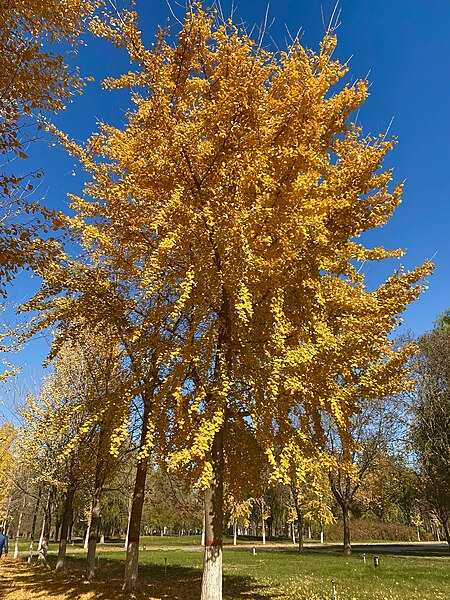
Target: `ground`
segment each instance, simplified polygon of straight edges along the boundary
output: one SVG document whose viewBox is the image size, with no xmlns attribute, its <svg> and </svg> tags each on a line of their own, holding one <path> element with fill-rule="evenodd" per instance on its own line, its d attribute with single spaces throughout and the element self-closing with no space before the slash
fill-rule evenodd
<svg viewBox="0 0 450 600">
<path fill-rule="evenodd" d="M 271 547 L 254 547 L 224 548 L 224 600 L 329 600 L 333 598 L 333 585 L 339 600 L 448 600 L 450 587 L 450 553 L 444 545 L 409 544 L 400 546 L 378 545 L 357 546 L 352 556 L 344 557 L 337 547 L 327 546 L 320 551 L 317 547 L 309 548 L 301 555 L 289 546 Z M 140 588 L 135 594 L 121 592 L 124 552 L 119 546 L 101 546 L 98 555 L 97 579 L 92 582 L 85 581 L 83 575 L 85 555 L 81 549 L 72 548 L 68 558 L 66 573 L 57 576 L 54 571 L 54 555 L 49 557 L 49 565 L 44 567 L 27 563 L 25 553 L 15 561 L 11 555 L 0 560 L 0 600 L 130 600 L 199 600 L 200 593 L 202 553 L 198 546 L 177 546 L 174 539 L 165 546 L 156 547 L 151 540 L 140 553 Z M 379 555 L 380 566 L 375 569 L 373 557 Z"/>
</svg>

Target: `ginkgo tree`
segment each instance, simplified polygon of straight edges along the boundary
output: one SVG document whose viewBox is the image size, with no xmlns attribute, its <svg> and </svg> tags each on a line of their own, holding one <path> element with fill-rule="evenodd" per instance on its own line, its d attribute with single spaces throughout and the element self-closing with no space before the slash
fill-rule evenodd
<svg viewBox="0 0 450 600">
<path fill-rule="evenodd" d="M 401 199 L 402 187 L 391 184 L 393 173 L 380 165 L 394 143 L 381 137 L 367 137 L 349 117 L 367 99 L 367 81 L 332 87 L 344 78 L 349 68 L 333 58 L 337 38 L 331 32 L 325 36 L 317 53 L 307 50 L 296 39 L 285 52 L 270 52 L 237 27 L 197 4 L 190 7 L 174 44 L 162 29 L 149 50 L 142 43 L 135 14 L 129 12 L 107 25 L 97 20 L 92 29 L 128 50 L 135 69 L 114 80 L 105 80 L 106 89 L 132 88 L 134 105 L 123 129 L 104 124 L 84 148 L 60 134 L 63 145 L 80 161 L 91 178 L 82 197 L 71 197 L 74 216 L 57 218 L 82 248 L 79 262 L 65 254 L 36 268 L 45 284 L 28 308 L 41 311 L 34 329 L 82 313 L 94 322 L 101 315 L 119 331 L 122 345 L 130 347 L 142 389 L 150 390 L 141 447 L 141 463 L 151 455 L 165 460 L 169 469 L 183 470 L 205 493 L 205 551 L 202 600 L 222 598 L 223 485 L 250 489 L 259 482 L 243 479 L 228 451 L 238 449 L 248 462 L 261 451 L 281 479 L 287 474 L 294 446 L 307 456 L 317 444 L 324 446 L 323 414 L 331 416 L 342 439 L 350 441 L 348 426 L 361 400 L 396 392 L 405 384 L 404 364 L 413 347 L 394 348 L 388 337 L 406 306 L 418 296 L 422 278 L 431 270 L 428 263 L 410 272 L 400 269 L 373 291 L 367 287 L 358 263 L 402 256 L 401 250 L 368 249 L 358 239 L 365 231 L 386 224 Z M 150 384 L 143 376 L 142 365 L 151 366 Z"/>
<path fill-rule="evenodd" d="M 77 67 L 70 63 L 76 51 L 80 36 L 86 30 L 87 22 L 103 2 L 96 0 L 44 0 L 38 3 L 31 0 L 19 0 L 12 2 L 2 2 L 0 17 L 0 154 L 2 158 L 0 169 L 0 289 L 18 267 L 26 264 L 28 255 L 33 251 L 42 253 L 42 245 L 32 229 L 38 227 L 34 216 L 29 214 L 33 209 L 27 199 L 35 184 L 35 179 L 42 176 L 42 169 L 30 171 L 25 161 L 30 143 L 41 136 L 39 120 L 42 116 L 58 112 L 76 95 L 80 93 L 85 83 Z"/>
<path fill-rule="evenodd" d="M 5 421 L 0 426 L 0 488 L 2 491 L 2 497 L 0 503 L 0 521 L 4 521 L 7 516 L 7 506 L 10 491 L 14 484 L 14 475 L 17 465 L 17 459 L 15 449 L 15 443 L 17 439 L 18 432 L 16 427 L 11 423 Z"/>
</svg>

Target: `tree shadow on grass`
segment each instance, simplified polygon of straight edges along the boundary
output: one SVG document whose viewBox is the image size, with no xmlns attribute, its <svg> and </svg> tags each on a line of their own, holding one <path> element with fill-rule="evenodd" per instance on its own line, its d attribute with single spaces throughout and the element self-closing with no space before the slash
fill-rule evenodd
<svg viewBox="0 0 450 600">
<path fill-rule="evenodd" d="M 146 600 L 199 600 L 201 591 L 201 570 L 194 568 L 170 565 L 165 573 L 161 565 L 149 564 L 140 566 L 139 575 L 139 589 L 135 592 L 123 592 L 121 588 L 123 580 L 123 562 L 116 560 L 103 560 L 96 570 L 96 579 L 89 582 L 84 579 L 85 558 L 68 557 L 66 571 L 62 574 L 56 574 L 54 570 L 54 560 L 52 556 L 48 566 L 29 565 L 23 561 L 11 563 L 6 573 L 1 573 L 0 599 L 17 600 L 39 598 L 49 600 L 123 600 L 127 599 Z M 254 578 L 245 576 L 225 575 L 223 595 L 224 600 L 264 600 L 282 598 L 283 594 L 277 594 L 273 588 L 257 582 Z"/>
</svg>

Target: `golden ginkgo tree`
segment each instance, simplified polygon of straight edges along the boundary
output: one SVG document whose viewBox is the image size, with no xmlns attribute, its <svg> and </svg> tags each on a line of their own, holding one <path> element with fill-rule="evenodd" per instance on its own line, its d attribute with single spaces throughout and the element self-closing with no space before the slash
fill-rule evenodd
<svg viewBox="0 0 450 600">
<path fill-rule="evenodd" d="M 91 179 L 83 197 L 72 197 L 73 217 L 59 219 L 83 250 L 78 261 L 62 252 L 58 259 L 37 268 L 45 286 L 28 307 L 41 311 L 36 328 L 61 318 L 74 320 L 81 312 L 89 322 L 104 319 L 112 324 L 132 357 L 130 375 L 148 395 L 140 457 L 142 465 L 152 455 L 166 460 L 170 469 L 183 469 L 205 492 L 205 553 L 202 600 L 222 598 L 223 481 L 250 489 L 254 484 L 230 458 L 237 448 L 249 463 L 262 452 L 281 478 L 288 470 L 294 447 L 306 455 L 324 440 L 323 415 L 329 415 L 345 440 L 350 420 L 361 400 L 393 393 L 404 384 L 403 366 L 413 347 L 394 349 L 388 337 L 406 306 L 417 297 L 429 263 L 409 272 L 400 269 L 374 290 L 368 289 L 358 264 L 401 256 L 401 250 L 369 249 L 358 239 L 365 231 L 385 224 L 401 200 L 402 187 L 392 185 L 392 173 L 380 166 L 393 141 L 365 136 L 349 117 L 367 99 L 367 81 L 333 87 L 345 77 L 348 68 L 333 58 L 336 36 L 326 34 L 317 53 L 304 49 L 297 39 L 285 52 L 271 53 L 230 22 L 222 23 L 214 11 L 205 11 L 199 4 L 190 7 L 175 43 L 161 30 L 150 50 L 144 47 L 133 12 L 107 26 L 98 21 L 94 31 L 127 48 L 136 69 L 104 84 L 109 89 L 132 88 L 134 106 L 123 129 L 104 124 L 83 149 L 61 134 L 65 147 L 80 160 Z M 137 549 L 134 539 L 134 567 L 127 570 L 125 588 L 136 585 Z"/>
</svg>

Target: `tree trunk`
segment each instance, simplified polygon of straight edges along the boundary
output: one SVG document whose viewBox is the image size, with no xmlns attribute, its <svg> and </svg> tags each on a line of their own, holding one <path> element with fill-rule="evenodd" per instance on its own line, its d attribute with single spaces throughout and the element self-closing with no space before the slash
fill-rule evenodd
<svg viewBox="0 0 450 600">
<path fill-rule="evenodd" d="M 26 503 L 26 494 L 24 494 L 24 496 L 22 504 L 21 511 L 19 515 L 16 534 L 15 538 L 14 559 L 17 559 L 19 551 L 19 542 L 20 532 L 23 515 L 25 509 Z"/>
<path fill-rule="evenodd" d="M 237 544 L 237 521 L 234 521 L 233 526 L 233 545 L 236 546 Z"/>
<path fill-rule="evenodd" d="M 40 487 L 39 490 L 34 511 L 31 530 L 30 539 L 29 553 L 28 562 L 31 562 L 33 555 L 33 548 L 35 536 L 37 519 L 38 514 L 42 495 L 42 487 Z"/>
<path fill-rule="evenodd" d="M 57 542 L 59 541 L 60 529 L 62 525 L 62 520 L 57 515 L 55 526 L 55 530 L 54 541 Z M 63 510 L 64 512 L 64 507 Z"/>
<path fill-rule="evenodd" d="M 444 533 L 446 540 L 449 546 L 450 546 L 450 532 L 448 524 L 448 521 L 445 519 L 443 519 L 442 522 Z"/>
<path fill-rule="evenodd" d="M 350 555 L 352 551 L 351 547 L 350 534 L 349 506 L 344 502 L 341 507 L 343 514 L 343 526 L 344 544 L 344 548 L 343 550 L 345 555 Z"/>
<path fill-rule="evenodd" d="M 148 458 L 146 457 L 140 459 L 137 465 L 137 469 L 128 530 L 128 539 L 124 578 L 123 591 L 131 591 L 135 590 L 137 586 L 138 568 L 140 527 L 145 493 L 145 484 L 147 472 Z M 147 440 L 147 435 L 149 428 L 149 419 L 150 413 L 148 403 L 144 401 L 144 412 L 140 443 L 140 449 L 144 448 Z"/>
<path fill-rule="evenodd" d="M 205 494 L 205 542 L 204 565 L 202 583 L 201 600 L 222 600 L 222 555 L 223 533 L 223 490 L 224 466 L 223 443 L 223 430 L 221 429 L 214 437 L 211 454 L 212 470 L 212 477 L 210 485 Z"/>
<path fill-rule="evenodd" d="M 75 491 L 75 487 L 69 487 L 67 491 L 66 495 L 61 523 L 60 537 L 58 554 L 55 571 L 60 572 L 65 569 L 67 541 L 72 511 L 73 502 Z"/>
<path fill-rule="evenodd" d="M 8 534 L 9 520 L 9 513 L 11 502 L 12 492 L 10 492 L 8 498 L 8 499 L 5 516 L 4 518 L 2 528 L 3 526 L 3 532 L 6 536 Z"/>
<path fill-rule="evenodd" d="M 90 520 L 89 523 L 88 522 L 87 527 L 84 538 L 84 541 L 83 545 L 84 549 L 88 549 L 88 544 L 90 533 Z"/>
<path fill-rule="evenodd" d="M 133 504 L 133 496 L 130 496 L 128 503 L 128 514 L 127 527 L 124 545 L 124 547 L 126 550 L 128 546 L 129 532 L 130 527 L 131 515 Z M 161 536 L 163 536 L 162 529 L 161 527 Z"/>
<path fill-rule="evenodd" d="M 94 492 L 92 502 L 92 507 L 88 541 L 88 549 L 86 565 L 86 579 L 93 579 L 95 575 L 95 558 L 99 527 L 100 522 L 101 494 L 102 487 L 98 479 L 94 488 Z"/>
<path fill-rule="evenodd" d="M 265 545 L 266 543 L 266 537 L 265 518 L 265 506 L 264 499 L 262 496 L 261 501 L 261 508 L 262 528 L 262 544 Z"/>
<path fill-rule="evenodd" d="M 42 564 L 46 563 L 46 559 L 48 550 L 48 545 L 50 537 L 51 523 L 51 512 L 52 508 L 53 494 L 54 490 L 51 488 L 48 495 L 47 505 L 46 505 L 40 541 L 38 551 L 38 562 Z"/>
<path fill-rule="evenodd" d="M 304 543 L 303 522 L 303 515 L 301 514 L 299 508 L 297 511 L 298 517 L 297 526 L 298 546 L 298 550 L 299 552 L 303 552 L 304 547 Z"/>
</svg>

